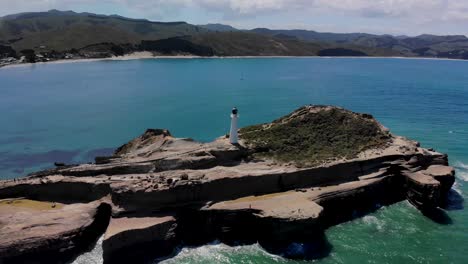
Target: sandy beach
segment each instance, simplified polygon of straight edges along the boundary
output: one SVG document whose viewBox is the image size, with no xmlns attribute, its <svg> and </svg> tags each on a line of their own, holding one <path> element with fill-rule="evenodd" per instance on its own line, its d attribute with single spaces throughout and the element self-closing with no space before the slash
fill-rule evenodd
<svg viewBox="0 0 468 264">
<path fill-rule="evenodd" d="M 352 56 L 222 56 L 216 56 L 206 57 L 191 55 L 155 55 L 151 52 L 145 52 L 135 52 L 121 56 L 117 56 L 106 58 L 73 59 L 69 59 L 32 63 L 21 63 L 6 65 L 1 68 L 25 67 L 34 65 L 51 64 L 74 63 L 92 62 L 101 61 L 125 61 L 129 60 L 152 59 L 237 59 L 278 58 L 309 58 L 332 59 L 338 58 L 343 59 L 398 59 L 421 60 L 430 60 L 453 61 L 468 61 L 468 60 L 459 59 L 441 58 L 410 57 L 380 57 L 364 56 L 360 57 Z"/>
<path fill-rule="evenodd" d="M 127 54 L 123 56 L 118 56 L 107 58 L 100 58 L 78 59 L 71 59 L 57 60 L 45 62 L 29 63 L 20 63 L 2 66 L 4 68 L 21 67 L 34 65 L 51 64 L 73 63 L 90 62 L 102 61 L 127 60 L 133 60 L 142 59 L 157 58 L 150 52 L 134 52 L 136 53 Z"/>
</svg>

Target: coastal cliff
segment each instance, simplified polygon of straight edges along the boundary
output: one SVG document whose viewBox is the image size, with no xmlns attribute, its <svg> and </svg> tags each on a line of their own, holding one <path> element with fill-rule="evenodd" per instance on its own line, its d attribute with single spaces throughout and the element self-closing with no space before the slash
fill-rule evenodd
<svg viewBox="0 0 468 264">
<path fill-rule="evenodd" d="M 390 204 L 407 199 L 425 214 L 443 207 L 448 193 L 455 180 L 453 168 L 449 167 L 447 155 L 423 148 L 417 142 L 392 134 L 370 115 L 355 113 L 341 108 L 329 106 L 304 106 L 286 116 L 269 123 L 240 129 L 240 144 L 233 146 L 225 136 L 208 143 L 201 143 L 188 139 L 174 137 L 166 129 L 151 129 L 117 149 L 112 157 L 96 157 L 96 163 L 60 167 L 35 173 L 21 179 L 0 182 L 0 228 L 0 263 L 36 262 L 61 263 L 69 261 L 104 234 L 103 250 L 105 263 L 134 262 L 139 263 L 170 255 L 179 244 L 198 245 L 217 239 L 229 244 L 258 242 L 269 251 L 293 258 L 306 256 L 285 255 L 282 249 L 292 242 L 306 243 L 324 236 L 323 232 L 327 227 L 354 218 L 357 212 L 367 212 L 375 209 L 377 205 Z"/>
</svg>

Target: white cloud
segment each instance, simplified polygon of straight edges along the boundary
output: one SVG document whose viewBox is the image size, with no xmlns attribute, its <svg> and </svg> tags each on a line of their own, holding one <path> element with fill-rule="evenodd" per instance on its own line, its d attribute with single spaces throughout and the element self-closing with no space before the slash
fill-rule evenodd
<svg viewBox="0 0 468 264">
<path fill-rule="evenodd" d="M 468 1 L 450 0 L 98 0 L 0 0 L 0 9 L 2 13 L 9 12 L 17 12 L 33 10 L 46 10 L 50 8 L 64 9 L 79 6 L 92 8 L 93 5 L 112 4 L 123 6 L 143 12 L 154 11 L 154 9 L 168 9 L 197 6 L 210 11 L 219 12 L 229 14 L 237 14 L 241 15 L 275 11 L 282 11 L 294 9 L 309 10 L 338 10 L 346 12 L 360 14 L 364 16 L 375 13 L 376 14 L 391 16 L 436 15 L 444 15 L 448 17 L 453 14 L 456 18 L 466 17 L 462 14 L 468 12 Z"/>
<path fill-rule="evenodd" d="M 314 12 L 340 12 L 344 14 L 353 15 L 364 17 L 394 17 L 439 20 L 464 19 L 468 21 L 468 1 L 462 0 L 191 0 L 192 4 L 196 4 L 212 11 L 222 12 L 226 14 L 235 14 L 242 15 L 251 14 L 253 15 L 264 12 L 281 12 L 293 10 L 298 10 Z"/>
<path fill-rule="evenodd" d="M 192 2 L 199 5 L 204 8 L 211 10 L 217 10 L 223 12 L 235 13 L 242 14 L 254 14 L 258 12 L 273 11 L 278 11 L 288 7 L 288 1 L 280 0 L 259 0 L 255 1 L 247 0 L 201 0 Z M 296 1 L 289 1 L 290 2 L 298 2 Z"/>
</svg>

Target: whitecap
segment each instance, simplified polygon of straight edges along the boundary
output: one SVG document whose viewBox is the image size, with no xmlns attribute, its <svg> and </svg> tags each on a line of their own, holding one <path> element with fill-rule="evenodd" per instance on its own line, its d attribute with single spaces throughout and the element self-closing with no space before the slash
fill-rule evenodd
<svg viewBox="0 0 468 264">
<path fill-rule="evenodd" d="M 161 261 L 161 263 L 172 263 L 185 262 L 202 263 L 208 261 L 212 261 L 215 263 L 229 263 L 229 259 L 222 253 L 222 244 L 208 244 L 208 245 L 197 247 L 186 247 L 178 249 L 176 255 L 171 258 L 165 258 L 165 262 L 164 259 L 158 259 L 153 263 L 158 263 Z"/>
<path fill-rule="evenodd" d="M 453 164 L 455 165 L 453 165 L 456 170 L 456 178 L 462 181 L 467 182 L 468 182 L 468 165 L 463 163 L 463 162 L 458 161 Z"/>
<path fill-rule="evenodd" d="M 457 171 L 456 173 L 456 177 L 461 180 L 465 182 L 468 182 L 468 171 Z"/>
<path fill-rule="evenodd" d="M 158 259 L 153 263 L 162 263 L 166 264 L 179 263 L 224 263 L 229 264 L 233 261 L 232 257 L 242 254 L 242 255 L 265 256 L 272 262 L 282 262 L 284 259 L 279 256 L 273 255 L 263 250 L 261 246 L 258 243 L 250 245 L 234 246 L 229 246 L 218 241 L 217 241 L 198 247 L 189 247 L 179 248 L 174 257 L 162 259 Z M 247 261 L 247 263 L 255 263 L 253 262 Z"/>
<path fill-rule="evenodd" d="M 463 170 L 467 170 L 468 172 L 468 165 L 460 161 L 456 161 L 454 165 L 455 168 Z"/>
<path fill-rule="evenodd" d="M 384 227 L 384 222 L 378 219 L 377 217 L 373 216 L 364 216 L 362 219 L 362 221 L 366 224 L 371 226 L 375 226 L 378 231 L 382 231 Z"/>
</svg>

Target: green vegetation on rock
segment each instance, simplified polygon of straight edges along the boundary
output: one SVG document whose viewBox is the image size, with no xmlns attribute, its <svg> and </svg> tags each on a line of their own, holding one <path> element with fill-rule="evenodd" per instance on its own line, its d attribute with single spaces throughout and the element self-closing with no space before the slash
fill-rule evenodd
<svg viewBox="0 0 468 264">
<path fill-rule="evenodd" d="M 391 139 L 391 134 L 371 116 L 366 114 L 360 114 L 339 108 L 327 106 L 305 106 L 284 117 L 267 124 L 255 125 L 240 129 L 240 136 L 247 146 L 253 149 L 256 156 L 271 158 L 281 162 L 293 162 L 300 166 L 311 166 L 320 164 L 328 161 L 345 158 L 346 159 L 353 158 L 362 151 L 385 146 Z"/>
<path fill-rule="evenodd" d="M 210 47 L 214 51 L 215 55 L 222 56 L 316 56 L 318 51 L 323 48 L 321 44 L 317 43 L 311 43 L 292 40 L 286 40 L 274 38 L 258 34 L 247 32 L 220 32 L 200 34 L 190 37 L 190 41 L 202 46 Z"/>
</svg>

